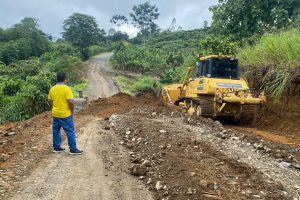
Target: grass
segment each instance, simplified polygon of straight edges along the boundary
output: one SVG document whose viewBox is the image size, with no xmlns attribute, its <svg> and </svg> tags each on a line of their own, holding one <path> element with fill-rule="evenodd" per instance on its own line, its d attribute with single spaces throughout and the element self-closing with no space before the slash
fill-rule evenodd
<svg viewBox="0 0 300 200">
<path fill-rule="evenodd" d="M 79 96 L 79 91 L 85 91 L 87 87 L 88 83 L 85 79 L 84 81 L 80 81 L 82 82 L 76 84 L 72 86 L 71 87 L 74 97 L 74 98 L 78 98 Z"/>
<path fill-rule="evenodd" d="M 150 76 L 141 76 L 134 78 L 129 78 L 125 76 L 116 76 L 115 79 L 120 87 L 121 87 L 122 92 L 126 93 L 130 95 L 133 95 L 140 92 L 151 92 L 157 95 L 160 93 L 161 89 L 161 83 L 154 78 Z"/>
<path fill-rule="evenodd" d="M 262 88 L 266 90 L 277 102 L 281 99 L 289 87 L 295 85 L 295 80 L 299 79 L 300 73 L 300 31 L 295 29 L 290 30 L 279 33 L 266 34 L 261 38 L 257 44 L 253 46 L 249 46 L 239 50 L 238 56 L 240 61 L 240 64 L 245 73 L 246 76 L 259 80 Z"/>
</svg>

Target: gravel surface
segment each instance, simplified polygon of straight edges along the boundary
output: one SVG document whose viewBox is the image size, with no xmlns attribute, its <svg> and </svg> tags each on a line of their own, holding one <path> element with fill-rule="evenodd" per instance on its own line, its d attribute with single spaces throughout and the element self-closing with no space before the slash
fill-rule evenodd
<svg viewBox="0 0 300 200">
<path fill-rule="evenodd" d="M 296 160 L 286 161 L 274 157 L 272 153 L 279 144 L 266 145 L 257 138 L 251 142 L 243 133 L 226 129 L 218 122 L 202 118 L 198 119 L 192 118 L 168 111 L 157 112 L 157 108 L 145 107 L 140 107 L 131 110 L 121 115 L 113 115 L 110 119 L 110 125 L 120 137 L 120 143 L 132 151 L 131 156 L 133 165 L 129 173 L 144 181 L 148 188 L 155 193 L 157 198 L 166 199 L 299 199 L 300 189 L 300 173 Z M 145 167 L 144 161 L 151 163 L 150 167 Z M 174 167 L 180 169 L 178 172 Z"/>
</svg>

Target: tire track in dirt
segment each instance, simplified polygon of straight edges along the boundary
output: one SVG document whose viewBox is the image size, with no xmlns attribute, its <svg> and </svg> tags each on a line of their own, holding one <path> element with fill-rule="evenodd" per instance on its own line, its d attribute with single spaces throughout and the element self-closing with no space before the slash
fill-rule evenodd
<svg viewBox="0 0 300 200">
<path fill-rule="evenodd" d="M 118 87 L 115 84 L 111 78 L 108 74 L 107 71 L 109 67 L 108 64 L 109 60 L 112 55 L 112 53 L 105 53 L 98 56 L 96 56 L 93 58 L 86 64 L 89 69 L 88 75 L 89 83 L 87 91 L 87 95 L 90 101 L 91 100 L 95 100 L 99 98 L 103 98 L 111 96 L 118 93 L 119 91 Z"/>
</svg>

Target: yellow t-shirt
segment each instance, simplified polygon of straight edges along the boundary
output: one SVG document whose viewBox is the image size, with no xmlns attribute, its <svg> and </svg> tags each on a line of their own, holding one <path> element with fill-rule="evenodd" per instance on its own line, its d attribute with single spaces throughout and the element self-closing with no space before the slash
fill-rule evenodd
<svg viewBox="0 0 300 200">
<path fill-rule="evenodd" d="M 61 118 L 65 118 L 70 116 L 71 115 L 71 111 L 68 104 L 68 100 L 69 100 L 73 99 L 73 95 L 71 89 L 66 85 L 61 84 L 57 84 L 51 88 L 48 95 L 48 99 L 53 101 L 52 114 L 53 117 Z"/>
</svg>

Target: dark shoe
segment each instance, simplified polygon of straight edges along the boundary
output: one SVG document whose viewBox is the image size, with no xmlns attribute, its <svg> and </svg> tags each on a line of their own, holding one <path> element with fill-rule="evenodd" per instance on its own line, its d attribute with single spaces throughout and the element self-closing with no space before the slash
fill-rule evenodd
<svg viewBox="0 0 300 200">
<path fill-rule="evenodd" d="M 77 149 L 75 150 L 70 150 L 69 154 L 72 155 L 80 155 L 84 152 L 82 151 Z"/>
<path fill-rule="evenodd" d="M 59 153 L 64 152 L 65 149 L 60 147 L 61 148 L 57 148 L 53 149 L 53 153 Z"/>
</svg>

